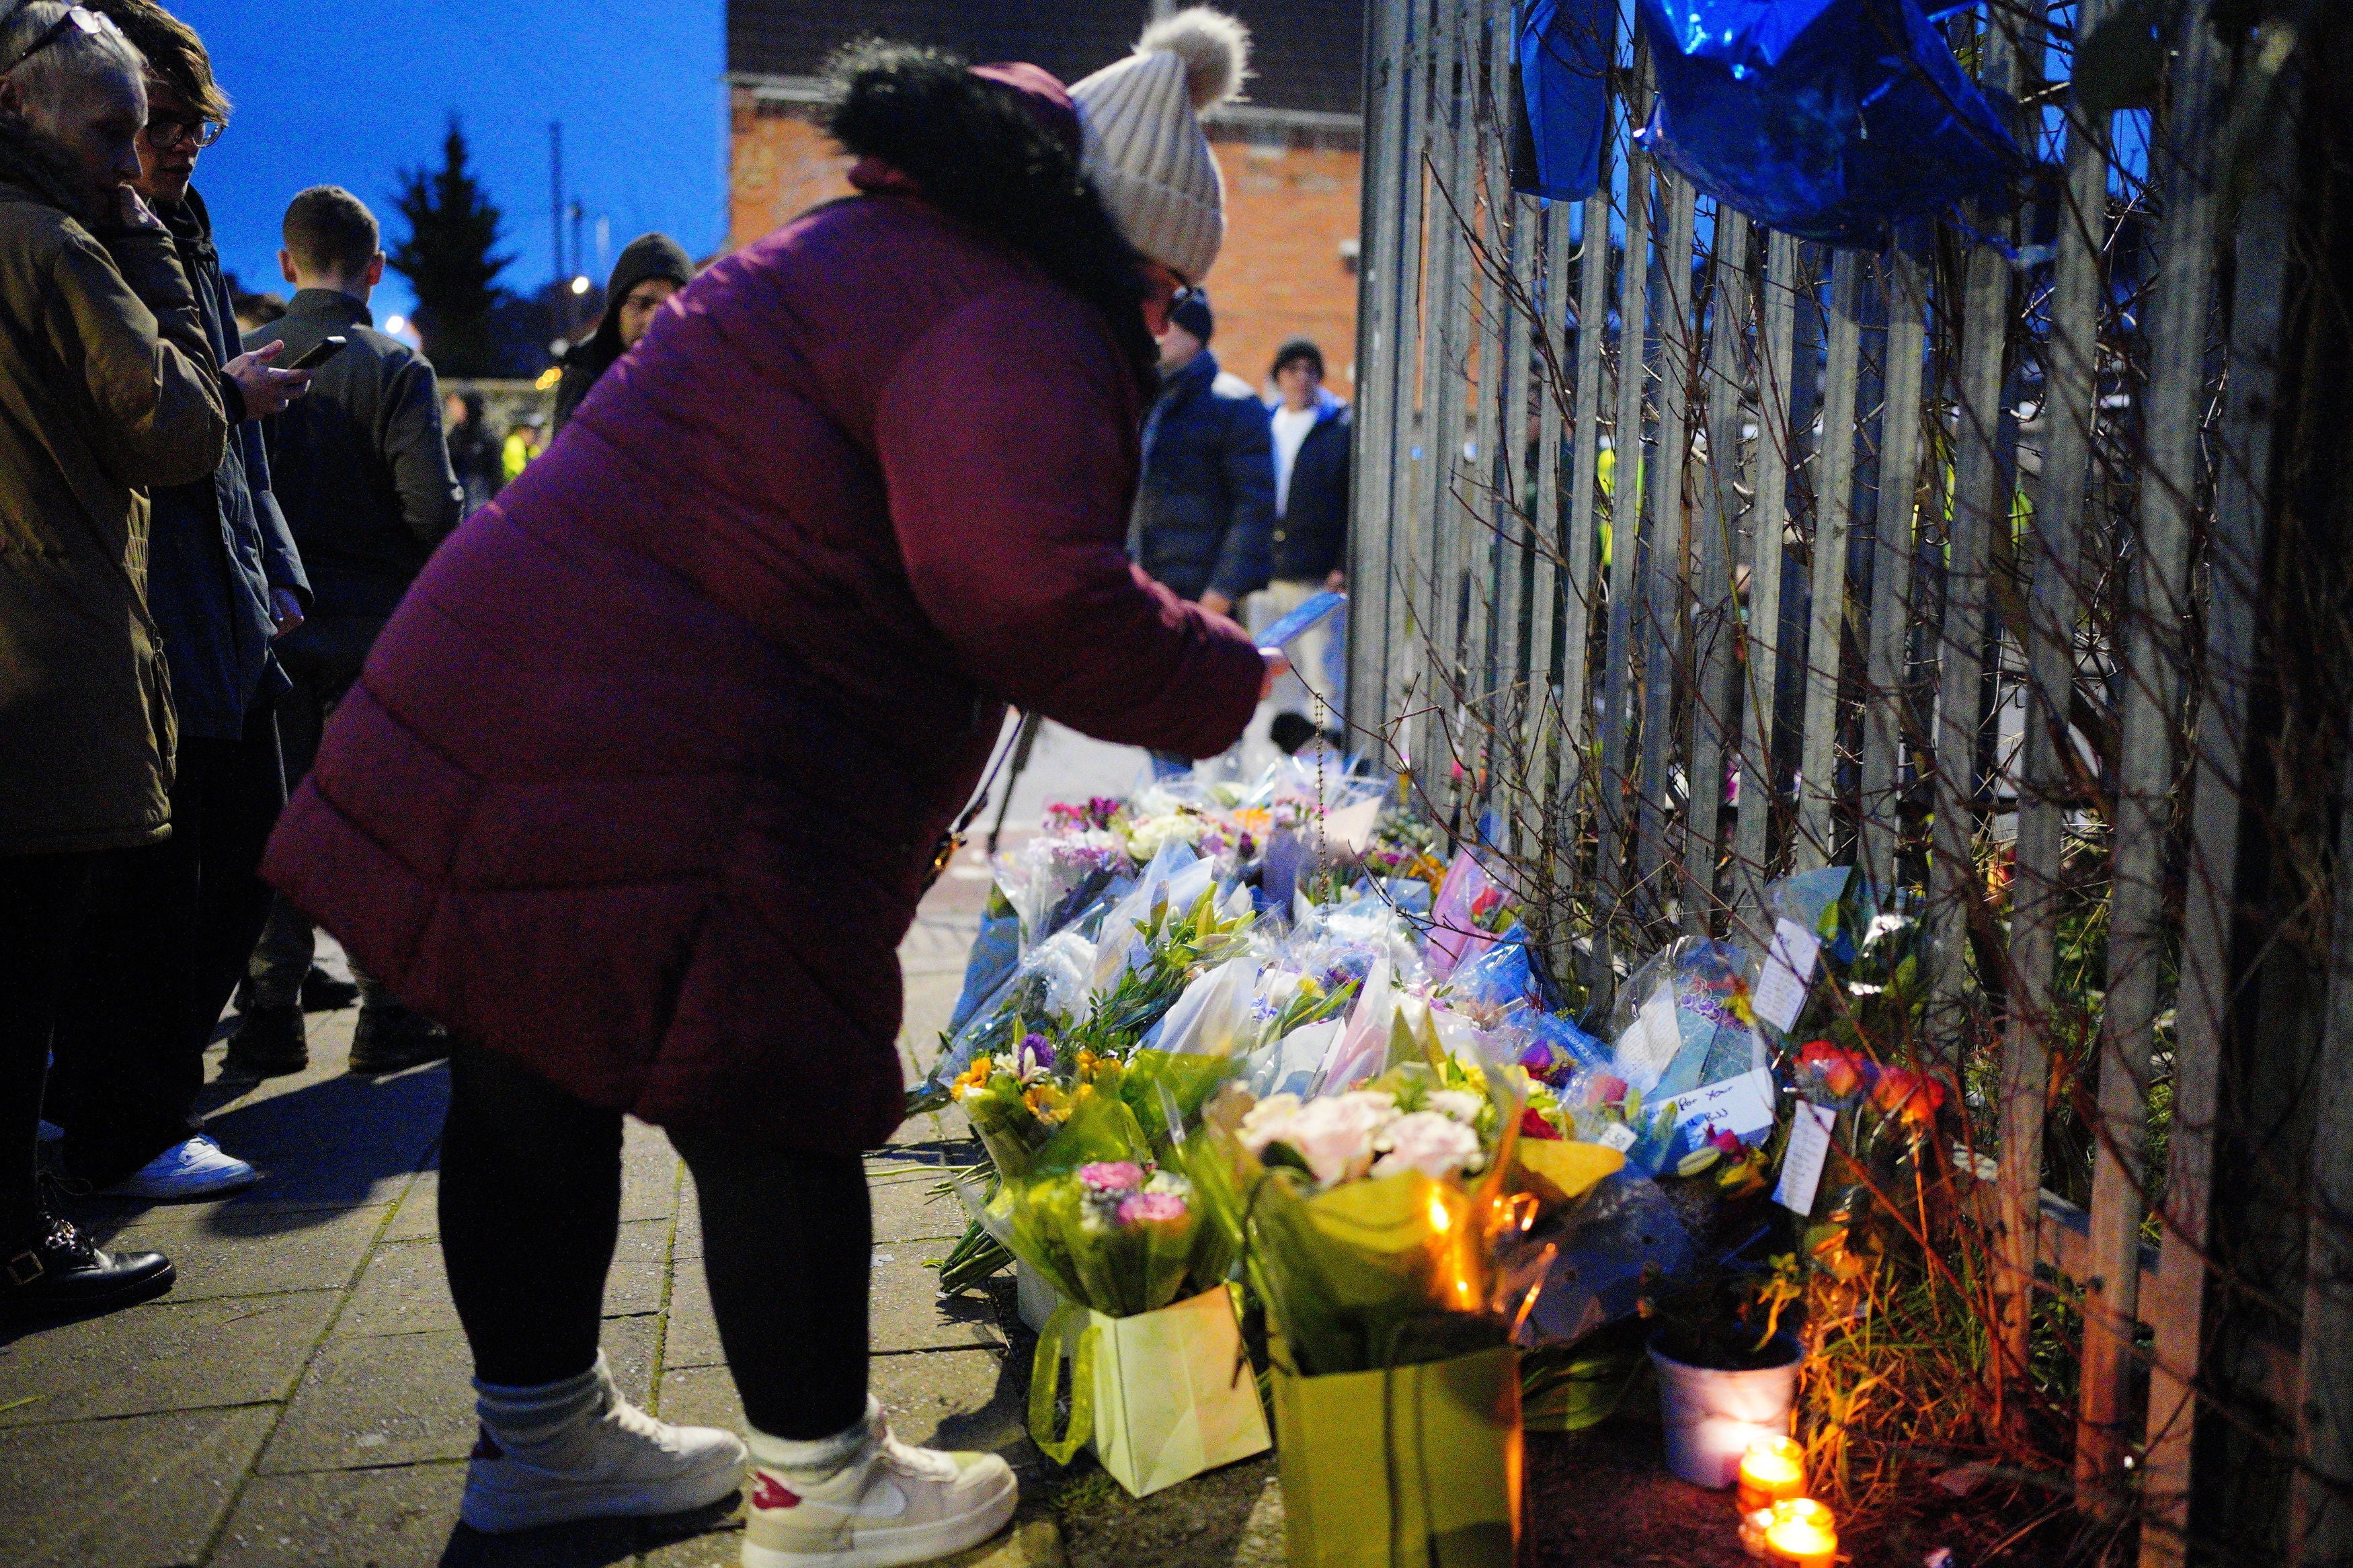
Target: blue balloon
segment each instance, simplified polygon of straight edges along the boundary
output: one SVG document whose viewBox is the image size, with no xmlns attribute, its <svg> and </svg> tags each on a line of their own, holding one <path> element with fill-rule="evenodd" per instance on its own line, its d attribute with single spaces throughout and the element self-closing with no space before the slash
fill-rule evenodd
<svg viewBox="0 0 2353 1568">
<path fill-rule="evenodd" d="M 1652 49 L 1658 94 L 1641 144 L 1704 192 L 1766 226 L 1799 237 L 1847 247 L 1882 249 L 1894 225 L 1972 200 L 2006 209 L 2027 162 L 1994 106 L 1966 75 L 1915 0 L 1638 0 L 1638 14 Z"/>
<path fill-rule="evenodd" d="M 1614 50 L 1616 0 L 1525 0 L 1515 20 L 1514 58 L 1520 110 L 1514 128 L 1511 181 L 1515 190 L 1561 201 L 1581 200 L 1598 189 L 1601 153 L 1611 121 L 1607 71 Z"/>
</svg>

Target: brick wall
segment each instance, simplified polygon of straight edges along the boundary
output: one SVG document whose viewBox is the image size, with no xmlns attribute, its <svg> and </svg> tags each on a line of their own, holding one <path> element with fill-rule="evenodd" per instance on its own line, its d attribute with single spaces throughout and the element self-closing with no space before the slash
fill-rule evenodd
<svg viewBox="0 0 2353 1568">
<path fill-rule="evenodd" d="M 1215 149 L 1228 183 L 1229 228 L 1226 246 L 1208 283 L 1219 321 L 1215 346 L 1224 365 L 1255 384 L 1261 384 L 1276 346 L 1293 335 L 1308 335 L 1323 346 L 1334 391 L 1349 396 L 1354 378 L 1356 279 L 1341 248 L 1357 237 L 1360 155 L 1353 147 L 1249 140 L 1219 130 Z M 729 246 L 744 245 L 818 203 L 847 193 L 847 160 L 809 120 L 738 89 L 733 94 Z"/>
</svg>

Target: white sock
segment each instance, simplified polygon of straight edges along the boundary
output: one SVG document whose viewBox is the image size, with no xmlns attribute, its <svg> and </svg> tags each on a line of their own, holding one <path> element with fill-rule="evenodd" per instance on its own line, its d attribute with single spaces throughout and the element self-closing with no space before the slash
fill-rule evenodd
<svg viewBox="0 0 2353 1568">
<path fill-rule="evenodd" d="M 485 1429 L 503 1447 L 527 1447 L 544 1440 L 585 1419 L 593 1419 L 606 1410 L 613 1386 L 606 1357 L 601 1351 L 591 1369 L 570 1378 L 539 1385 L 496 1385 L 475 1380 L 478 1416 Z"/>
<path fill-rule="evenodd" d="M 860 1420 L 831 1436 L 811 1440 L 794 1440 L 768 1435 L 747 1426 L 746 1445 L 754 1463 L 771 1469 L 790 1471 L 816 1479 L 832 1476 L 856 1459 L 881 1421 L 880 1402 L 870 1394 L 866 1413 Z"/>
</svg>

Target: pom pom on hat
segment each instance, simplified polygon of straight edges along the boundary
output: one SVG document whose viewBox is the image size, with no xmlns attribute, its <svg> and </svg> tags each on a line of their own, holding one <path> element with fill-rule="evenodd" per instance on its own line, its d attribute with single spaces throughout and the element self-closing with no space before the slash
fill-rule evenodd
<svg viewBox="0 0 2353 1568">
<path fill-rule="evenodd" d="M 1183 62 L 1191 102 L 1198 112 L 1238 98 L 1247 73 L 1250 47 L 1250 31 L 1240 20 L 1206 6 L 1196 6 L 1175 14 L 1148 26 L 1134 47 L 1136 55 L 1171 54 Z"/>
<path fill-rule="evenodd" d="M 1208 273 L 1221 247 L 1224 226 L 1222 176 L 1198 121 L 1200 111 L 1234 97 L 1248 75 L 1249 33 L 1243 23 L 1212 9 L 1197 5 L 1150 26 L 1130 56 L 1077 83 L 1071 90 L 1086 134 L 1082 163 L 1123 235 L 1139 252 L 1196 284 Z"/>
</svg>

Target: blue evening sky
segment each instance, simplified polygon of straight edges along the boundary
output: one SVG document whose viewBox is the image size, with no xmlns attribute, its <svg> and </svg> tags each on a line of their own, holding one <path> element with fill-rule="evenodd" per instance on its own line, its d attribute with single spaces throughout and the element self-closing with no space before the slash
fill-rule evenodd
<svg viewBox="0 0 2353 1568">
<path fill-rule="evenodd" d="M 250 286 L 281 292 L 275 258 L 285 202 L 311 184 L 342 184 L 368 202 L 391 237 L 403 229 L 390 205 L 399 168 L 438 163 L 448 112 L 461 116 L 478 177 L 504 214 L 504 251 L 516 258 L 500 280 L 519 292 L 533 292 L 553 276 L 547 122 L 562 121 L 566 191 L 586 208 L 585 265 L 600 281 L 623 243 L 649 228 L 669 232 L 697 258 L 719 247 L 724 233 L 724 0 L 623 4 L 616 0 L 182 0 L 174 8 L 202 34 L 236 109 L 229 132 L 203 156 L 195 183 L 209 203 L 224 262 Z M 377 319 L 412 308 L 406 283 L 389 269 L 375 300 Z M 598 264 L 597 221 L 609 232 L 603 265 Z"/>
</svg>

